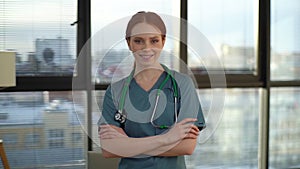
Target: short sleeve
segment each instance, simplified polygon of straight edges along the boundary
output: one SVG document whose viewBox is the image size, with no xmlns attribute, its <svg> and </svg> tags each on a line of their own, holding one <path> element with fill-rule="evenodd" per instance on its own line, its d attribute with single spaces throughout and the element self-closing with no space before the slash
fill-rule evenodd
<svg viewBox="0 0 300 169">
<path fill-rule="evenodd" d="M 199 109 L 197 117 L 197 122 L 195 122 L 195 124 L 198 128 L 200 131 L 204 129 L 206 127 L 205 118 L 204 118 L 201 106 L 200 102 L 199 104 Z"/>
<path fill-rule="evenodd" d="M 205 120 L 197 93 L 194 84 L 192 80 L 189 76 L 182 74 L 176 74 L 178 75 L 174 77 L 177 82 L 178 86 L 180 89 L 180 99 L 181 103 L 178 120 L 180 121 L 184 119 L 185 118 L 197 118 L 197 120 L 195 124 L 199 129 L 200 130 L 204 129 L 206 127 Z"/>
<path fill-rule="evenodd" d="M 120 123 L 114 120 L 115 113 L 117 112 L 117 109 L 114 103 L 112 95 L 111 86 L 109 86 L 106 91 L 105 94 L 103 102 L 103 107 L 100 119 L 98 121 L 98 126 L 100 125 L 107 124 L 114 125 L 118 127 L 120 127 Z"/>
</svg>

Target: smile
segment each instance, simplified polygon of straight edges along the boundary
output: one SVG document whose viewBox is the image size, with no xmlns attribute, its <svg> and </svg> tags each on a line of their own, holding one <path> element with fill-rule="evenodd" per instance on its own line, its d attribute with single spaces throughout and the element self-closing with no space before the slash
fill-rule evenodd
<svg viewBox="0 0 300 169">
<path fill-rule="evenodd" d="M 139 55 L 144 59 L 148 59 L 152 57 L 154 57 L 154 53 L 153 55 Z"/>
</svg>

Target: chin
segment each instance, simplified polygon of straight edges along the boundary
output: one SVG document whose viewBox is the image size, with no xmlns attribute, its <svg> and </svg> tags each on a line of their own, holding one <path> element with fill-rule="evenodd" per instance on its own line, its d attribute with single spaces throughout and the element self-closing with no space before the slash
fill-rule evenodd
<svg viewBox="0 0 300 169">
<path fill-rule="evenodd" d="M 141 60 L 137 61 L 137 64 L 141 66 L 152 66 L 153 65 L 154 66 L 157 62 L 157 60 L 154 60 L 153 58 L 150 60 L 148 60 L 144 61 L 146 60 Z"/>
</svg>

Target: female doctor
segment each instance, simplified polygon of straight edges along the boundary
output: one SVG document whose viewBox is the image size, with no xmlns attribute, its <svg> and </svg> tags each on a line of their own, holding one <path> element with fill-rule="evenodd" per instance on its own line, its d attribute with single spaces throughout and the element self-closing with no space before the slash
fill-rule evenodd
<svg viewBox="0 0 300 169">
<path fill-rule="evenodd" d="M 205 127 L 205 123 L 200 104 L 192 81 L 190 77 L 184 74 L 169 69 L 158 61 L 166 39 L 166 27 L 160 16 L 152 12 L 139 12 L 132 16 L 128 23 L 126 31 L 126 39 L 129 49 L 135 58 L 134 67 L 130 75 L 119 81 L 111 84 L 106 91 L 103 103 L 102 115 L 98 122 L 99 128 L 99 135 L 103 156 L 107 158 L 113 158 L 117 157 L 121 158 L 119 165 L 119 169 L 186 169 L 184 155 L 191 155 L 195 149 L 197 137 L 199 135 L 199 131 Z"/>
</svg>

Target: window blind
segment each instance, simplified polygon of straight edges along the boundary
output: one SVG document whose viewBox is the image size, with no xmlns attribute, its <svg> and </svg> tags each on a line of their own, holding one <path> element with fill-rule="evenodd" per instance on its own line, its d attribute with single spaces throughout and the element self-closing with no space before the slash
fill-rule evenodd
<svg viewBox="0 0 300 169">
<path fill-rule="evenodd" d="M 18 76 L 62 76 L 72 75 L 75 61 L 76 49 L 76 26 L 70 26 L 77 18 L 77 0 L 48 0 L 44 1 L 32 0 L 0 0 L 0 50 L 16 52 L 16 70 Z"/>
</svg>

